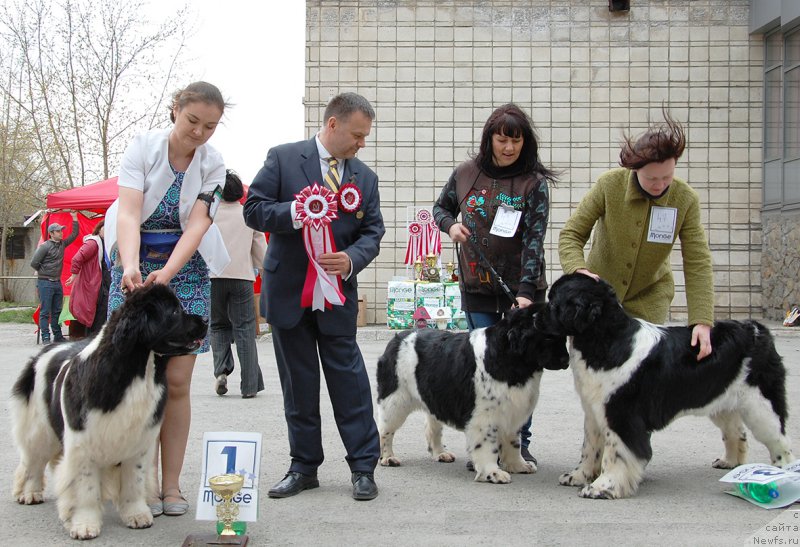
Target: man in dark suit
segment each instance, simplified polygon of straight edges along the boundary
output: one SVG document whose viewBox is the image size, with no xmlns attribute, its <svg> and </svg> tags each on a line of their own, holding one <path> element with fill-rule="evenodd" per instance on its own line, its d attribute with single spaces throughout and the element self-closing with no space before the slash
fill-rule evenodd
<svg viewBox="0 0 800 547">
<path fill-rule="evenodd" d="M 379 456 L 379 437 L 374 419 L 370 384 L 361 353 L 356 341 L 357 299 L 357 275 L 378 255 L 380 242 L 385 232 L 380 206 L 377 175 L 355 157 L 370 132 L 375 113 L 367 99 L 353 93 L 344 93 L 332 98 L 325 111 L 323 128 L 311 140 L 277 146 L 269 150 L 266 161 L 251 185 L 244 208 L 245 222 L 253 229 L 272 233 L 264 262 L 266 318 L 271 325 L 288 429 L 291 463 L 287 475 L 269 491 L 269 497 L 280 498 L 292 496 L 304 490 L 318 487 L 317 469 L 323 462 L 319 401 L 321 361 L 338 428 L 347 452 L 346 458 L 352 473 L 353 497 L 358 500 L 371 500 L 379 494 L 373 475 Z M 303 306 L 301 300 L 309 264 L 301 223 L 298 219 L 296 194 L 316 184 L 354 198 L 339 206 L 338 217 L 329 223 L 336 251 L 319 255 L 317 261 L 345 297 L 342 305 L 326 305 L 322 311 Z"/>
</svg>

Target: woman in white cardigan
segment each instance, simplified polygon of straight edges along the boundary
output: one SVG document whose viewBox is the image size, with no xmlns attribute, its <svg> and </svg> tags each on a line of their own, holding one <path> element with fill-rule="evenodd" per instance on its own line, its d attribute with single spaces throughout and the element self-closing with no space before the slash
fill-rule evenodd
<svg viewBox="0 0 800 547">
<path fill-rule="evenodd" d="M 225 168 L 220 154 L 206 143 L 213 134 L 223 114 L 226 104 L 218 88 L 205 82 L 195 82 L 174 95 L 169 115 L 174 124 L 171 130 L 153 130 L 136 137 L 125 152 L 119 174 L 119 198 L 107 212 L 106 241 L 112 263 L 112 283 L 109 298 L 109 313 L 122 303 L 125 293 L 153 283 L 167 284 L 173 288 L 187 311 L 209 317 L 210 283 L 208 270 L 221 271 L 230 261 L 219 232 L 212 224 L 210 206 L 215 188 L 224 184 Z M 157 480 L 160 447 L 161 478 L 160 491 L 150 504 L 154 517 L 163 514 L 178 516 L 187 512 L 188 504 L 180 489 L 179 481 L 189 434 L 191 416 L 190 385 L 196 354 L 171 358 L 166 370 L 168 395 L 156 458 L 155 472 Z M 197 353 L 209 351 L 207 339 Z"/>
</svg>

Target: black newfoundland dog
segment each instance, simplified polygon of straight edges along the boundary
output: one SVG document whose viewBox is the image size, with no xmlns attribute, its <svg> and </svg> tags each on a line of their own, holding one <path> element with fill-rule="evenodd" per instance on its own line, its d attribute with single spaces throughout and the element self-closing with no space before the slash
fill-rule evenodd
<svg viewBox="0 0 800 547">
<path fill-rule="evenodd" d="M 378 363 L 378 395 L 381 466 L 397 466 L 401 463 L 394 455 L 392 444 L 394 435 L 412 411 L 420 409 L 427 413 L 426 437 L 430 454 L 435 461 L 454 462 L 455 456 L 442 445 L 442 423 L 465 432 L 468 452 L 476 469 L 475 480 L 496 483 L 510 483 L 510 473 L 533 473 L 537 468 L 521 458 L 518 431 L 536 406 L 543 369 L 565 369 L 568 363 L 565 337 L 550 337 L 535 329 L 533 308 L 529 307 L 512 313 L 493 326 L 463 333 L 424 329 L 399 333 L 389 343 Z"/>
<path fill-rule="evenodd" d="M 690 346 L 691 327 L 661 327 L 631 317 L 623 310 L 611 285 L 578 273 L 561 277 L 550 289 L 548 307 L 537 316 L 536 327 L 553 335 L 570 336 L 570 363 L 585 414 L 585 435 L 579 467 L 559 478 L 561 485 L 583 486 L 580 496 L 590 498 L 624 498 L 635 494 L 651 455 L 650 434 L 667 426 L 673 419 L 687 414 L 708 416 L 721 429 L 726 455 L 712 463 L 715 468 L 732 468 L 747 461 L 747 438 L 744 423 L 758 440 L 767 446 L 773 465 L 783 466 L 793 461 L 790 441 L 785 434 L 785 423 L 788 415 L 785 388 L 785 370 L 768 329 L 755 321 L 718 321 L 711 331 L 713 350 L 711 355 L 697 362 L 697 349 Z"/>
<path fill-rule="evenodd" d="M 13 388 L 14 435 L 21 459 L 14 476 L 13 496 L 21 504 L 35 504 L 43 502 L 45 468 L 49 462 L 55 469 L 59 516 L 72 538 L 91 539 L 100 534 L 104 499 L 112 499 L 124 523 L 132 529 L 152 526 L 153 519 L 146 498 L 152 477 L 153 452 L 163 416 L 166 399 L 165 366 L 171 356 L 191 353 L 200 346 L 208 328 L 202 317 L 185 313 L 172 290 L 163 285 L 152 285 L 133 292 L 94 338 L 47 346 L 27 364 Z"/>
</svg>

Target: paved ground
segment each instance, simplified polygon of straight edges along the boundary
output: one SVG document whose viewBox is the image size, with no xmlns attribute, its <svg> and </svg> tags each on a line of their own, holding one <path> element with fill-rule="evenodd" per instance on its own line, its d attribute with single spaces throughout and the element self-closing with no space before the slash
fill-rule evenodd
<svg viewBox="0 0 800 547">
<path fill-rule="evenodd" d="M 723 451 L 718 432 L 707 419 L 687 417 L 653 436 L 654 456 L 637 497 L 618 501 L 595 501 L 578 498 L 576 489 L 557 485 L 557 476 L 576 465 L 582 440 L 582 414 L 569 371 L 547 372 L 543 378 L 541 399 L 534 416 L 535 454 L 541 463 L 537 475 L 515 475 L 512 485 L 476 484 L 464 466 L 464 435 L 447 428 L 444 441 L 459 455 L 455 464 L 434 463 L 426 457 L 422 414 L 412 415 L 396 438 L 395 445 L 404 467 L 378 469 L 375 474 L 382 493 L 374 502 L 356 502 L 350 498 L 349 472 L 327 398 L 323 396 L 324 441 L 327 460 L 318 472 L 322 487 L 285 500 L 270 500 L 266 495 L 268 488 L 282 477 L 288 465 L 288 444 L 272 345 L 267 335 L 257 344 L 268 389 L 253 400 L 242 400 L 238 395 L 238 375 L 231 378 L 233 388 L 225 398 L 214 394 L 210 353 L 199 357 L 192 386 L 193 420 L 182 488 L 195 497 L 200 477 L 202 432 L 207 431 L 257 431 L 263 433 L 263 446 L 259 521 L 248 526 L 252 545 L 613 545 L 743 545 L 778 537 L 786 545 L 800 543 L 800 511 L 767 511 L 725 494 L 719 479 L 724 473 L 709 466 Z M 0 376 L 7 379 L 0 401 L 0 430 L 7 432 L 9 441 L 0 445 L 0 475 L 5 477 L 0 505 L 0 545 L 75 545 L 58 521 L 54 501 L 30 507 L 17 505 L 10 497 L 11 478 L 18 459 L 10 438 L 8 392 L 19 370 L 36 349 L 33 328 L 28 325 L 0 325 Z M 97 546 L 127 545 L 178 546 L 189 533 L 211 531 L 213 523 L 194 521 L 194 514 L 178 518 L 162 516 L 148 530 L 128 530 L 109 506 L 101 536 L 90 544 Z M 792 413 L 788 429 L 800 457 L 800 330 L 775 328 L 777 343 L 788 370 L 788 393 Z M 383 328 L 367 328 L 360 331 L 361 345 L 374 384 L 375 364 L 391 333 Z M 769 461 L 765 447 L 751 444 L 751 461 Z M 795 527 L 768 526 L 776 518 Z"/>
</svg>

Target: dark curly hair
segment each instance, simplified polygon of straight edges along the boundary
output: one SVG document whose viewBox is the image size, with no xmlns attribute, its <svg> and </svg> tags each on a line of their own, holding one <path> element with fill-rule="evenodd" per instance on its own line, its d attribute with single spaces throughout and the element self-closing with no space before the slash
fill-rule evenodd
<svg viewBox="0 0 800 547">
<path fill-rule="evenodd" d="M 541 163 L 538 153 L 538 143 L 533 124 L 529 116 L 516 104 L 508 103 L 495 109 L 485 123 L 481 137 L 480 148 L 475 156 L 475 160 L 483 171 L 491 172 L 496 169 L 493 165 L 492 138 L 493 134 L 499 134 L 514 138 L 522 137 L 523 141 L 521 153 L 514 165 L 519 168 L 519 172 L 541 175 L 551 181 L 555 182 L 557 175 Z"/>
</svg>

